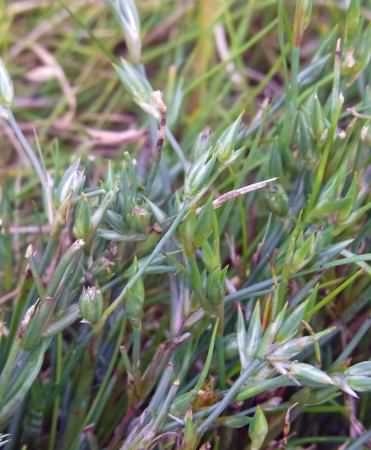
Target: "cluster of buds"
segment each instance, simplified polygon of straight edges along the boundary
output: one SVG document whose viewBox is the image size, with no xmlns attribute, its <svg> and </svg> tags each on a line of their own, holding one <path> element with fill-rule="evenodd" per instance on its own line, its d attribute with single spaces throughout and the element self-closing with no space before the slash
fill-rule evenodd
<svg viewBox="0 0 371 450">
<path fill-rule="evenodd" d="M 208 186 L 210 180 L 213 174 L 217 174 L 230 165 L 240 156 L 242 150 L 235 148 L 241 130 L 242 114 L 212 143 L 208 135 L 206 138 L 204 133 L 198 138 L 194 152 L 194 162 L 190 167 L 186 174 L 184 191 L 185 197 L 192 197 L 200 191 Z"/>
</svg>

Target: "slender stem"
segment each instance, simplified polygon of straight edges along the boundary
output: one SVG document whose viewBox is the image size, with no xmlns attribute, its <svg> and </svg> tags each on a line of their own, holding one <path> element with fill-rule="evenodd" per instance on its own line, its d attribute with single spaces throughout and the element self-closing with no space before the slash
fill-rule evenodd
<svg viewBox="0 0 371 450">
<path fill-rule="evenodd" d="M 165 399 L 162 406 L 159 410 L 157 416 L 154 421 L 153 428 L 157 431 L 166 417 L 170 409 L 171 404 L 179 388 L 179 380 L 175 380 L 169 390 L 168 394 Z"/>
<path fill-rule="evenodd" d="M 56 357 L 55 380 L 55 385 L 56 389 L 54 397 L 51 425 L 50 437 L 48 449 L 53 450 L 55 449 L 57 432 L 58 419 L 60 404 L 60 393 L 59 391 L 62 372 L 62 360 L 63 340 L 62 335 L 63 334 L 59 333 L 56 339 Z"/>
<path fill-rule="evenodd" d="M 16 337 L 13 341 L 12 345 L 10 347 L 9 353 L 7 357 L 6 363 L 1 372 L 0 381 L 0 405 L 5 396 L 6 391 L 9 386 L 10 379 L 15 366 L 16 366 L 17 356 L 21 353 L 19 339 Z"/>
<path fill-rule="evenodd" d="M 218 368 L 219 382 L 221 390 L 226 388 L 226 380 L 225 359 L 225 354 L 224 347 L 223 334 L 217 335 L 216 342 L 217 356 Z"/>
<path fill-rule="evenodd" d="M 292 49 L 291 58 L 292 71 L 291 76 L 291 91 L 290 93 L 291 97 L 292 102 L 293 100 L 293 105 L 297 106 L 298 96 L 299 77 L 300 63 L 300 49 L 295 47 Z"/>
<path fill-rule="evenodd" d="M 141 339 L 141 325 L 134 327 L 132 336 L 133 338 L 133 354 L 132 361 L 133 359 L 132 365 L 134 369 L 134 373 L 139 376 L 140 372 L 140 361 Z"/>
<path fill-rule="evenodd" d="M 181 329 L 184 320 L 183 315 L 183 295 L 179 294 L 177 287 L 176 278 L 172 272 L 169 276 L 170 291 L 171 293 L 170 298 L 171 302 L 170 305 L 171 309 L 170 314 L 171 319 L 170 322 L 170 330 L 172 336 L 177 336 Z"/>
<path fill-rule="evenodd" d="M 121 325 L 113 354 L 111 358 L 110 363 L 103 380 L 100 385 L 99 390 L 87 414 L 84 422 L 84 426 L 86 426 L 92 421 L 96 422 L 100 418 L 96 415 L 99 408 L 106 389 L 108 385 L 111 378 L 114 367 L 118 357 L 122 340 L 126 327 L 126 321 L 127 320 L 123 319 Z"/>
<path fill-rule="evenodd" d="M 43 194 L 45 202 L 45 205 L 49 223 L 52 224 L 53 222 L 53 205 L 51 193 L 46 173 L 32 148 L 25 137 L 14 116 L 10 110 L 7 119 L 9 124 L 20 144 L 36 173 L 39 178 L 41 184 L 43 189 Z"/>
</svg>

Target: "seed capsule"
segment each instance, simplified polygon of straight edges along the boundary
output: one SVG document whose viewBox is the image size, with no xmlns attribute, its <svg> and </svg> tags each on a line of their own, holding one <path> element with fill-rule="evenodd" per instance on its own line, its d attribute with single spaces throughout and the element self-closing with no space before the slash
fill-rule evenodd
<svg viewBox="0 0 371 450">
<path fill-rule="evenodd" d="M 268 206 L 272 213 L 277 215 L 281 217 L 286 217 L 288 213 L 289 209 L 289 202 L 288 197 L 285 191 L 281 185 L 277 184 L 270 187 L 265 194 L 265 198 Z"/>
<path fill-rule="evenodd" d="M 89 204 L 87 198 L 83 197 L 76 207 L 75 221 L 73 229 L 74 235 L 78 239 L 88 240 L 89 234 L 91 230 L 91 218 L 92 212 Z"/>
<path fill-rule="evenodd" d="M 100 290 L 93 286 L 93 287 L 84 288 L 79 301 L 80 311 L 82 318 L 86 321 L 93 324 L 97 322 L 102 316 L 103 310 L 103 298 L 102 294 Z"/>
</svg>

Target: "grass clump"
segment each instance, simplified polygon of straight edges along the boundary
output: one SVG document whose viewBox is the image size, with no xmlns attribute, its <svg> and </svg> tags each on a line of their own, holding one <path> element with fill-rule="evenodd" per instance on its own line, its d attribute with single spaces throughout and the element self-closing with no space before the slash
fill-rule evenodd
<svg viewBox="0 0 371 450">
<path fill-rule="evenodd" d="M 368 343 L 370 329 L 369 304 L 371 300 L 369 98 L 371 40 L 368 5 L 353 0 L 343 7 L 307 1 L 221 2 L 142 2 L 111 0 L 104 4 L 74 1 L 51 4 L 16 2 L 3 7 L 2 35 L 8 64 L 0 63 L 0 111 L 4 149 L 1 163 L 0 306 L 0 445 L 6 449 L 92 450 L 322 448 L 362 449 L 370 440 L 369 392 L 371 388 L 371 365 Z M 28 41 L 9 38 L 9 29 L 28 35 Z M 57 36 L 64 29 L 71 29 L 71 36 Z M 11 143 L 18 155 L 7 152 Z"/>
</svg>

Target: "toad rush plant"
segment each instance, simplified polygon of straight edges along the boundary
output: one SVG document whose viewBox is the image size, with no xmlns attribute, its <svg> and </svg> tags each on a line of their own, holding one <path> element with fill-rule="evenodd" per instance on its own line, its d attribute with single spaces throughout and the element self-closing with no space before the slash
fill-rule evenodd
<svg viewBox="0 0 371 450">
<path fill-rule="evenodd" d="M 334 442 L 348 449 L 361 449 L 369 438 L 371 375 L 370 353 L 367 344 L 371 322 L 368 312 L 371 298 L 369 121 L 371 68 L 370 63 L 371 36 L 366 12 L 356 0 L 339 13 L 342 22 L 318 42 L 310 59 L 303 56 L 312 10 L 312 1 L 297 1 L 292 18 L 286 1 L 267 2 L 267 14 L 274 19 L 246 44 L 240 41 L 243 27 L 233 32 L 234 23 L 250 24 L 254 5 L 245 10 L 238 2 L 227 2 L 209 24 L 217 36 L 229 29 L 231 45 L 238 48 L 199 78 L 187 80 L 191 59 L 185 64 L 183 79 L 173 72 L 165 94 L 153 88 L 146 62 L 138 9 L 133 0 L 108 0 L 119 22 L 127 48 L 126 59 L 111 56 L 113 78 L 117 75 L 122 84 L 114 94 L 119 98 L 126 92 L 139 109 L 134 112 L 146 127 L 136 154 L 126 151 L 107 163 L 81 157 L 59 171 L 56 156 L 47 159 L 39 144 L 30 142 L 16 116 L 14 87 L 4 64 L 0 62 L 0 117 L 12 134 L 21 158 L 28 161 L 33 171 L 23 177 L 32 187 L 21 194 L 10 174 L 1 187 L 0 277 L 2 282 L 0 348 L 0 446 L 10 449 L 102 449 L 117 450 L 218 448 L 223 449 L 298 448 L 317 441 L 330 449 Z M 208 114 L 204 81 L 225 68 L 228 79 L 235 86 L 243 62 L 239 56 L 272 29 L 277 35 L 282 88 L 270 102 L 267 98 L 253 113 L 232 109 L 215 133 L 206 128 L 197 134 L 188 100 L 196 91 L 195 103 Z M 41 233 L 23 235 L 13 223 L 14 210 Z M 36 202 L 37 214 L 25 206 L 24 197 Z M 198 45 L 206 47 L 202 33 Z"/>
</svg>

